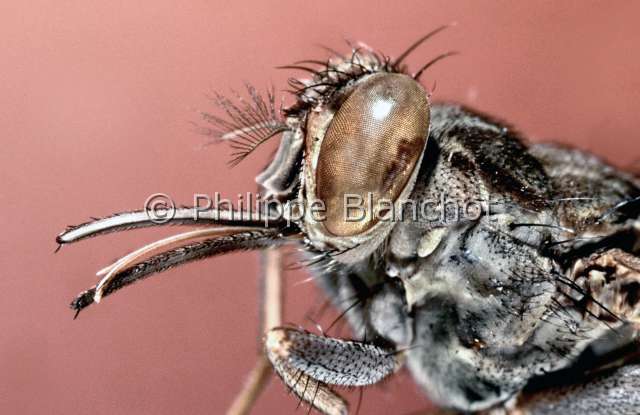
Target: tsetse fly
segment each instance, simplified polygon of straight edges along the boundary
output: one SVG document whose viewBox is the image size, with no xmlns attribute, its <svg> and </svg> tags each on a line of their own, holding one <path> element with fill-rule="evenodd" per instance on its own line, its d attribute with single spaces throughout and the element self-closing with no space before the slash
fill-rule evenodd
<svg viewBox="0 0 640 415">
<path fill-rule="evenodd" d="M 239 163 L 269 138 L 282 137 L 271 163 L 256 178 L 262 200 L 277 203 L 246 213 L 212 207 L 193 214 L 193 208 L 177 208 L 164 224 L 193 226 L 197 229 L 157 241 L 127 255 L 100 271 L 101 282 L 76 297 L 70 305 L 77 312 L 122 288 L 158 272 L 196 260 L 238 250 L 264 249 L 264 352 L 228 414 L 248 414 L 272 369 L 300 401 L 326 415 L 347 414 L 349 405 L 337 392 L 340 387 L 359 388 L 379 383 L 405 366 L 426 395 L 443 410 L 466 413 L 552 414 L 640 414 L 639 316 L 640 312 L 640 179 L 583 151 L 553 144 L 527 144 L 509 125 L 460 105 L 431 103 L 431 94 L 419 81 L 429 66 L 451 53 L 440 55 L 412 73 L 403 62 L 406 57 L 442 27 L 420 39 L 394 59 L 359 43 L 347 54 L 334 53 L 330 59 L 301 61 L 285 68 L 309 73 L 308 78 L 290 80 L 296 102 L 288 107 L 277 106 L 272 89 L 264 95 L 247 85 L 247 98 L 214 97 L 225 115 L 202 114 L 215 141 L 228 141 L 234 150 L 232 164 Z M 282 324 L 280 259 L 277 248 L 286 245 L 298 246 L 314 279 L 351 327 L 354 340 L 339 339 Z M 108 233 L 158 225 L 144 210 L 116 214 L 68 228 L 56 238 L 60 245 Z M 357 206 L 358 220 L 345 213 L 353 207 L 348 197 L 371 202 Z M 423 216 L 424 209 L 414 209 L 427 201 L 438 215 Z M 325 210 L 320 221 L 312 209 L 320 202 Z"/>
</svg>

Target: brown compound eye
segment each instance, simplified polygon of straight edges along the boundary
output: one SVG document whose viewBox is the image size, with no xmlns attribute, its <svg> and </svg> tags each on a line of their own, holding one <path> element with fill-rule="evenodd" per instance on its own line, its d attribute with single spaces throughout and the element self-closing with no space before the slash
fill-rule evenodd
<svg viewBox="0 0 640 415">
<path fill-rule="evenodd" d="M 425 146 L 429 129 L 430 109 L 427 93 L 415 80 L 406 75 L 393 73 L 380 73 L 372 75 L 358 84 L 342 104 L 332 120 L 322 141 L 316 167 L 316 196 L 325 203 L 326 209 L 325 229 L 332 234 L 338 236 L 353 236 L 361 234 L 376 224 L 375 208 L 381 200 L 395 202 L 407 185 L 417 165 Z M 354 212 L 345 210 L 345 194 L 349 197 L 351 206 L 359 200 L 363 200 L 364 218 L 357 217 L 363 210 Z M 374 208 L 369 210 L 369 200 Z"/>
</svg>

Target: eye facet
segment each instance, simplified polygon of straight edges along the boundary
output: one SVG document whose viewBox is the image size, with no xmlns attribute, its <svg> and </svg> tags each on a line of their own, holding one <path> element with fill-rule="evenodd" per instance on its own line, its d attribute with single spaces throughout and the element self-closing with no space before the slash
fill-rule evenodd
<svg viewBox="0 0 640 415">
<path fill-rule="evenodd" d="M 335 236 L 352 236 L 361 234 L 371 228 L 377 221 L 367 202 L 370 197 L 374 208 L 380 200 L 396 201 L 406 186 L 419 161 L 426 142 L 429 128 L 430 108 L 427 94 L 420 84 L 408 76 L 395 73 L 377 73 L 359 83 L 342 104 L 331 121 L 321 144 L 316 169 L 316 196 L 325 203 L 326 209 L 325 229 Z M 364 219 L 347 221 L 345 215 L 345 195 L 357 196 L 364 201 Z"/>
</svg>

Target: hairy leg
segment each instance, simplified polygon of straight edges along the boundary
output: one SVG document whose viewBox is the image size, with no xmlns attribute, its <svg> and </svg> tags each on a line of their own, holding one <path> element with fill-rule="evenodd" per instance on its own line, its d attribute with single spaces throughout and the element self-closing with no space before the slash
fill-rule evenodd
<svg viewBox="0 0 640 415">
<path fill-rule="evenodd" d="M 337 339 L 316 335 L 300 329 L 280 327 L 271 330 L 267 335 L 265 345 L 267 355 L 277 373 L 288 387 L 300 398 L 324 414 L 347 414 L 347 403 L 332 390 L 330 386 L 351 387 L 361 387 L 376 384 L 396 371 L 401 365 L 401 355 L 394 350 L 381 347 L 370 343 Z"/>
</svg>

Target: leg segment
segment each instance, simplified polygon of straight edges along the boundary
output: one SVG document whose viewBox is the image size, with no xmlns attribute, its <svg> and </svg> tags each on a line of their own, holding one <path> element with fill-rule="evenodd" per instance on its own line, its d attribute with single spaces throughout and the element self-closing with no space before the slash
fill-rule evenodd
<svg viewBox="0 0 640 415">
<path fill-rule="evenodd" d="M 254 405 L 261 393 L 267 385 L 272 373 L 271 365 L 265 356 L 260 356 L 256 364 L 250 373 L 244 384 L 242 389 L 236 396 L 233 402 L 227 411 L 226 415 L 244 415 L 249 414 Z"/>
<path fill-rule="evenodd" d="M 261 306 L 261 333 L 282 324 L 282 306 L 283 300 L 281 254 L 275 247 L 261 252 L 262 271 L 261 280 L 262 287 L 261 294 L 262 308 Z M 248 377 L 242 389 L 235 398 L 226 415 L 244 415 L 249 414 L 255 403 L 271 378 L 272 366 L 260 347 L 258 360 Z"/>
<path fill-rule="evenodd" d="M 316 335 L 308 332 L 289 328 L 277 328 L 270 331 L 267 336 L 266 343 L 267 352 L 270 360 L 275 364 L 284 361 L 295 370 L 299 370 L 317 380 L 330 385 L 353 387 L 371 385 L 379 382 L 392 373 L 399 367 L 398 354 L 391 350 L 387 350 L 369 343 L 342 340 Z"/>
<path fill-rule="evenodd" d="M 320 336 L 302 330 L 279 327 L 268 332 L 265 343 L 266 353 L 274 368 L 285 384 L 303 400 L 325 414 L 347 414 L 347 403 L 331 390 L 329 385 L 348 387 L 360 387 L 375 384 L 396 371 L 400 365 L 399 356 L 395 351 L 382 348 L 369 343 L 342 340 Z"/>
</svg>

